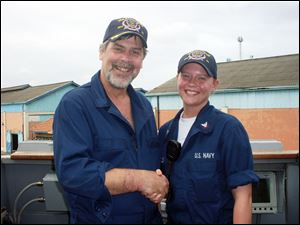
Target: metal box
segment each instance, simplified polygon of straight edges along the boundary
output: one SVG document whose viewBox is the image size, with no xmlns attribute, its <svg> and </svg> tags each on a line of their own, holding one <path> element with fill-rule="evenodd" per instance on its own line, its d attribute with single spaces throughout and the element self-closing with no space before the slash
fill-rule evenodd
<svg viewBox="0 0 300 225">
<path fill-rule="evenodd" d="M 63 191 L 58 181 L 56 174 L 52 173 L 48 173 L 43 179 L 43 183 L 44 193 L 46 208 L 47 211 L 68 211 L 68 207 L 65 200 L 63 195 Z"/>
</svg>

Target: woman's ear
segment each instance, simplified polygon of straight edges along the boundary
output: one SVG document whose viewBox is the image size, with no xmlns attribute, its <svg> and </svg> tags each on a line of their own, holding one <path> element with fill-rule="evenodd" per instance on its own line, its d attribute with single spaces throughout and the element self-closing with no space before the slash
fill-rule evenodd
<svg viewBox="0 0 300 225">
<path fill-rule="evenodd" d="M 213 94 L 216 90 L 219 84 L 219 80 L 215 79 L 213 79 L 213 91 L 212 89 L 211 94 Z"/>
<path fill-rule="evenodd" d="M 216 90 L 219 84 L 219 80 L 215 79 L 214 80 L 214 87 Z"/>
</svg>

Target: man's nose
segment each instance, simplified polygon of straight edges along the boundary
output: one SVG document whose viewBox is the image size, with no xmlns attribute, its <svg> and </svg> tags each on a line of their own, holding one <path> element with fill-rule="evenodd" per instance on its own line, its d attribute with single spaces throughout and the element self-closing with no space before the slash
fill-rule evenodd
<svg viewBox="0 0 300 225">
<path fill-rule="evenodd" d="M 125 60 L 123 61 L 127 62 L 131 61 L 132 55 L 131 57 L 130 51 L 124 51 L 121 55 L 121 60 Z"/>
</svg>

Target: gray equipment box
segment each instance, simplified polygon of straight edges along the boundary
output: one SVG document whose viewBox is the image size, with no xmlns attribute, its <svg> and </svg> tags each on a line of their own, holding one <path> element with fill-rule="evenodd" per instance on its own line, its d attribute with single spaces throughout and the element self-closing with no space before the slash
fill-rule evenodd
<svg viewBox="0 0 300 225">
<path fill-rule="evenodd" d="M 44 141 L 31 140 L 27 141 L 24 141 L 19 143 L 17 151 L 34 152 L 53 152 L 53 141 Z"/>
<path fill-rule="evenodd" d="M 68 207 L 64 198 L 62 189 L 58 182 L 57 176 L 53 173 L 48 173 L 43 179 L 43 183 L 45 200 L 46 208 L 47 211 L 68 211 Z"/>
</svg>

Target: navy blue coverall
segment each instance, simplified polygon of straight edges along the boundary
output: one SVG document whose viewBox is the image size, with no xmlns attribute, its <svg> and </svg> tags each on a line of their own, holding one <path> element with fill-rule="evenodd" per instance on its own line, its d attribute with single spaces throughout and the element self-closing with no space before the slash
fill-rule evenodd
<svg viewBox="0 0 300 225">
<path fill-rule="evenodd" d="M 142 94 L 135 91 L 131 85 L 127 88 L 131 101 L 132 112 L 134 119 L 135 128 L 134 130 L 107 96 L 99 78 L 100 72 L 97 72 L 88 83 L 67 93 L 62 99 L 56 110 L 54 120 L 54 155 L 56 171 L 59 181 L 63 188 L 71 211 L 71 223 L 162 223 L 161 216 L 156 205 L 146 198 L 139 192 L 135 192 L 111 196 L 105 185 L 105 173 L 112 168 L 126 168 L 150 170 L 155 170 L 159 168 L 161 154 L 158 142 L 157 130 L 152 108 L 149 102 Z"/>
<path fill-rule="evenodd" d="M 232 223 L 234 200 L 231 192 L 233 188 L 250 183 L 257 182 L 258 178 L 253 169 L 253 160 L 251 148 L 248 136 L 242 124 L 234 117 L 218 110 L 208 103 L 199 113 L 186 138 L 183 144 L 180 156 L 175 162 L 171 171 L 170 180 L 170 184 L 172 192 L 170 198 L 167 203 L 167 212 L 169 220 L 174 223 L 195 224 L 205 224 Z M 177 114 L 174 119 L 168 122 L 160 129 L 159 136 L 164 151 L 163 156 L 164 166 L 166 166 L 166 149 L 167 141 L 172 139 L 177 141 L 178 131 L 178 123 L 182 109 Z"/>
</svg>

